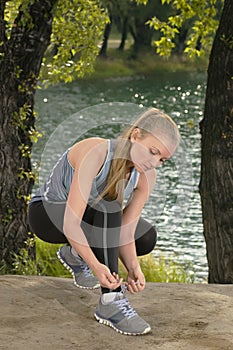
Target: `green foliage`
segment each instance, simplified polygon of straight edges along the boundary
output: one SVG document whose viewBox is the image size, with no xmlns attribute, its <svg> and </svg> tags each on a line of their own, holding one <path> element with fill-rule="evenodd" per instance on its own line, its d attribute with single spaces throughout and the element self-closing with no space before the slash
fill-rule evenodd
<svg viewBox="0 0 233 350">
<path fill-rule="evenodd" d="M 43 241 L 39 239 L 36 239 L 36 253 L 38 270 L 38 274 L 42 275 L 58 277 L 70 277 L 71 275 L 67 270 L 60 262 L 57 257 L 56 253 L 58 249 L 61 245 L 57 244 L 50 244 Z"/>
<path fill-rule="evenodd" d="M 192 19 L 193 22 L 190 29 L 184 52 L 190 56 L 190 57 L 199 56 L 210 50 L 215 32 L 218 25 L 218 21 L 217 17 L 219 8 L 216 4 L 217 0 L 196 0 L 189 2 L 185 0 L 162 0 L 162 4 L 169 4 L 173 6 L 175 13 L 174 15 L 168 17 L 167 21 L 161 21 L 156 17 L 154 17 L 146 23 L 151 27 L 160 31 L 161 35 L 160 39 L 154 42 L 157 48 L 157 53 L 162 56 L 169 56 L 175 46 L 174 39 L 179 32 L 186 21 Z"/>
<path fill-rule="evenodd" d="M 58 260 L 56 254 L 57 249 L 62 245 L 60 244 L 49 244 L 37 238 L 35 239 L 36 245 L 36 262 L 28 257 L 28 242 L 27 243 L 26 248 L 21 249 L 20 254 L 15 256 L 14 268 L 14 272 L 18 274 L 34 274 L 58 277 L 70 277 L 70 274 Z M 162 256 L 157 259 L 151 254 L 139 258 L 140 264 L 143 272 L 148 282 L 170 282 L 193 283 L 193 275 L 190 271 L 190 265 L 185 268 L 171 260 L 167 261 Z M 127 275 L 126 271 L 121 262 L 119 263 L 119 275 L 125 279 Z M 29 243 L 34 243 L 31 240 Z"/>
<path fill-rule="evenodd" d="M 28 127 L 27 124 L 27 122 L 32 112 L 31 106 L 27 103 L 26 103 L 21 107 L 20 107 L 18 112 L 14 112 L 13 116 L 13 120 L 12 122 L 15 127 L 20 129 L 25 132 Z"/>
<path fill-rule="evenodd" d="M 37 140 L 43 135 L 38 131 L 37 131 L 35 127 L 31 126 L 28 129 L 28 121 L 32 114 L 36 119 L 36 113 L 32 111 L 32 106 L 27 103 L 26 103 L 21 107 L 20 107 L 18 111 L 13 113 L 12 123 L 14 127 L 19 128 L 24 132 L 29 134 L 30 141 L 35 143 L 39 141 Z M 23 156 L 29 156 L 30 158 L 30 154 L 27 151 L 31 148 L 27 145 L 22 144 L 20 147 Z"/>
<path fill-rule="evenodd" d="M 43 65 L 47 66 L 49 81 L 57 84 L 60 81 L 70 82 L 74 79 L 92 71 L 94 62 L 99 50 L 99 45 L 102 39 L 102 35 L 106 24 L 109 20 L 106 11 L 102 8 L 98 0 L 84 1 L 86 0 L 73 0 L 71 5 L 70 1 L 59 0 L 54 10 L 53 31 L 52 30 L 51 42 L 57 51 L 51 60 L 44 58 Z"/>
<path fill-rule="evenodd" d="M 128 50 L 121 52 L 115 49 L 108 49 L 108 58 L 106 59 L 97 58 L 94 72 L 88 77 L 85 79 L 99 79 L 116 77 L 141 75 L 148 76 L 155 75 L 164 72 L 181 72 L 179 71 L 195 72 L 199 71 L 206 72 L 208 64 L 208 56 L 196 57 L 190 59 L 187 57 L 177 55 L 173 55 L 168 58 L 158 56 L 150 52 L 152 51 L 139 53 L 137 60 L 130 60 L 129 57 L 132 51 Z"/>
<path fill-rule="evenodd" d="M 9 208 L 8 208 L 6 213 L 4 215 L 2 219 L 2 224 L 5 225 L 12 221 L 13 217 L 13 210 Z"/>
<path fill-rule="evenodd" d="M 151 253 L 143 257 L 139 257 L 140 266 L 145 276 L 147 282 L 164 282 L 168 283 L 172 282 L 187 283 L 194 283 L 194 277 L 192 272 L 190 266 L 184 267 L 182 265 L 171 260 L 167 260 L 163 257 L 155 258 Z M 125 279 L 126 279 L 127 275 L 126 271 L 121 262 L 119 268 L 119 275 Z"/>
<path fill-rule="evenodd" d="M 14 258 L 13 265 L 13 271 L 15 274 L 24 275 L 37 275 L 37 266 L 36 261 L 30 258 L 29 251 L 34 245 L 35 243 L 35 238 L 28 238 L 25 242 L 25 247 L 21 248 L 18 254 L 13 253 L 13 260 Z"/>
<path fill-rule="evenodd" d="M 32 143 L 37 143 L 40 137 L 42 137 L 42 133 L 38 131 L 33 127 L 31 127 L 29 131 L 29 137 Z"/>
<path fill-rule="evenodd" d="M 6 4 L 4 14 L 4 18 L 6 31 L 6 35 L 9 40 L 11 33 L 11 32 L 15 22 L 15 19 L 19 12 L 20 11 L 25 14 L 22 16 L 21 21 L 18 25 L 24 26 L 27 23 L 28 28 L 30 29 L 33 25 L 31 17 L 28 11 L 28 6 L 34 2 L 34 0 L 15 0 L 13 1 L 7 1 Z"/>
<path fill-rule="evenodd" d="M 149 0 L 136 0 L 137 4 L 141 4 L 146 5 L 148 1 Z"/>
<path fill-rule="evenodd" d="M 171 27 L 168 23 L 159 21 L 157 17 L 154 17 L 148 22 L 151 28 L 152 27 L 156 30 L 160 30 L 160 32 L 164 35 L 158 40 L 154 41 L 154 42 L 157 47 L 157 53 L 162 56 L 169 56 L 171 51 L 175 46 L 175 44 L 173 40 L 179 31 L 175 26 Z M 171 18 L 173 17 L 168 17 Z"/>
<path fill-rule="evenodd" d="M 99 52 L 99 46 L 101 42 L 105 26 L 109 19 L 107 13 L 100 0 L 74 0 L 71 2 L 68 0 L 58 0 L 53 10 L 54 13 L 51 40 L 51 46 L 56 49 L 56 54 L 49 57 L 44 58 L 42 66 L 46 66 L 47 69 L 42 71 L 40 78 L 45 81 L 43 74 L 45 70 L 47 74 L 45 83 L 57 83 L 61 81 L 69 82 L 78 77 L 82 77 L 92 71 L 95 59 Z M 5 6 L 4 17 L 6 33 L 7 38 L 10 39 L 17 15 L 21 12 L 23 14 L 17 25 L 22 26 L 26 26 L 30 30 L 33 25 L 29 10 L 29 6 L 36 0 L 17 0 L 13 1 L 7 1 Z M 25 92 L 27 85 L 19 85 L 19 92 Z M 29 81 L 25 83 L 31 86 Z"/>
<path fill-rule="evenodd" d="M 70 277 L 70 273 L 66 270 L 57 258 L 56 253 L 57 249 L 62 245 L 56 244 L 50 244 L 43 241 L 35 237 L 34 240 L 27 240 L 25 243 L 25 247 L 21 249 L 18 255 L 14 254 L 14 261 L 13 265 L 14 267 L 13 271 L 15 274 L 26 275 L 39 275 L 59 277 Z M 29 256 L 28 250 L 31 244 L 36 244 L 36 260 L 31 259 Z"/>
<path fill-rule="evenodd" d="M 22 0 L 15 0 L 13 1 L 7 1 L 5 6 L 4 17 L 6 32 L 7 38 L 9 39 L 11 32 L 12 28 L 14 24 L 15 19 L 19 11 L 19 8 L 22 2 Z"/>
<path fill-rule="evenodd" d="M 29 158 L 31 157 L 30 148 L 28 145 L 22 144 L 17 148 L 19 148 L 23 157 L 29 157 Z"/>
<path fill-rule="evenodd" d="M 30 141 L 36 143 L 42 134 L 36 130 L 36 128 L 32 126 L 28 127 L 28 120 L 32 115 L 36 118 L 36 113 L 32 111 L 32 106 L 26 103 L 21 107 L 20 107 L 18 111 L 13 113 L 12 124 L 17 129 L 21 129 L 24 133 L 29 135 Z M 38 178 L 38 168 L 33 169 L 33 171 L 25 169 L 21 167 L 18 174 L 19 179 L 27 179 L 27 181 L 32 181 L 30 180 L 36 181 Z M 22 143 L 17 147 L 20 151 L 22 157 L 26 157 L 31 158 L 31 144 Z M 27 203 L 29 203 L 31 196 L 21 193 L 20 187 L 17 192 L 17 198 L 22 199 Z"/>
<path fill-rule="evenodd" d="M 22 168 L 18 169 L 20 170 L 20 173 L 18 175 L 19 178 L 21 179 L 25 177 L 26 177 L 28 181 L 31 179 L 35 179 L 36 174 L 32 171 L 26 171 Z"/>
<path fill-rule="evenodd" d="M 40 137 L 42 137 L 42 133 L 38 131 L 37 130 L 34 126 L 30 126 L 28 129 L 28 121 L 32 114 L 35 119 L 37 115 L 36 112 L 32 111 L 32 110 L 31 106 L 27 103 L 26 103 L 21 107 L 19 108 L 18 112 L 14 112 L 13 114 L 12 123 L 16 128 L 19 128 L 26 133 L 28 133 L 30 141 L 33 143 L 37 143 Z M 30 157 L 30 154 L 27 152 L 30 148 L 30 146 L 22 144 L 20 147 L 22 155 Z"/>
</svg>

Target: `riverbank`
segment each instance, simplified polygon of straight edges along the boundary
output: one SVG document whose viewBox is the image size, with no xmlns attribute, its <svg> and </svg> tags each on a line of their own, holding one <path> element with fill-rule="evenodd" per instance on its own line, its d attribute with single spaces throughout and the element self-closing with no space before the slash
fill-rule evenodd
<svg viewBox="0 0 233 350">
<path fill-rule="evenodd" d="M 231 285 L 186 284 L 169 283 L 148 283 L 145 291 L 134 296 L 128 295 L 132 305 L 144 319 L 150 323 L 152 331 L 149 335 L 135 337 L 120 335 L 113 330 L 96 322 L 92 315 L 99 298 L 99 291 L 86 291 L 76 288 L 70 279 L 47 277 L 19 276 L 0 276 L 0 299 L 1 319 L 0 336 L 1 340 L 0 349 L 9 350 L 22 350 L 26 348 L 35 350 L 66 349 L 73 350 L 82 349 L 99 350 L 116 348 L 120 349 L 129 348 L 153 350 L 229 350 L 233 348 L 233 289 Z"/>
<path fill-rule="evenodd" d="M 85 76 L 85 80 L 92 79 L 98 79 L 103 78 L 142 75 L 146 76 L 151 75 L 155 75 L 162 72 L 164 73 L 175 72 L 206 72 L 208 65 L 208 58 L 206 57 L 190 59 L 186 56 L 173 55 L 168 58 L 158 56 L 154 50 L 138 54 L 137 58 L 132 58 L 129 49 L 124 51 L 120 51 L 115 48 L 110 48 L 107 53 L 107 57 L 97 57 L 94 68 L 94 72 L 89 75 Z"/>
<path fill-rule="evenodd" d="M 201 57 L 190 58 L 186 55 L 172 55 L 169 57 L 162 57 L 156 54 L 155 49 L 139 52 L 135 57 L 130 47 L 126 48 L 124 51 L 117 49 L 116 44 L 117 40 L 114 40 L 114 45 L 108 48 L 106 56 L 98 56 L 95 61 L 92 73 L 86 73 L 83 78 L 78 78 L 78 80 L 84 80 L 89 81 L 111 78 L 131 77 L 140 76 L 155 76 L 159 74 L 186 72 L 206 73 L 208 66 L 208 55 Z M 41 75 L 42 81 L 49 79 L 48 72 L 46 66 L 42 65 L 41 70 Z M 48 51 L 47 56 L 48 64 L 52 59 L 52 53 Z"/>
</svg>

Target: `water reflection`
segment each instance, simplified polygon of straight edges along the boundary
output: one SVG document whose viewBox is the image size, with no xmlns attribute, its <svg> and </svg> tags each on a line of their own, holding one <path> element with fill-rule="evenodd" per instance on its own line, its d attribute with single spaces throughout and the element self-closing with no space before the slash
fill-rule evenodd
<svg viewBox="0 0 233 350">
<path fill-rule="evenodd" d="M 44 90 L 37 91 L 36 100 L 36 109 L 38 113 L 38 128 L 43 131 L 45 137 L 34 147 L 33 160 L 39 160 L 42 151 L 49 136 L 57 126 L 69 116 L 84 108 L 102 103 L 112 103 L 118 101 L 134 103 L 142 107 L 149 107 L 154 106 L 163 110 L 173 118 L 179 126 L 183 141 L 183 146 L 178 154 L 158 171 L 157 185 L 143 211 L 148 220 L 156 225 L 159 235 L 158 244 L 155 251 L 156 256 L 162 253 L 165 257 L 171 255 L 180 262 L 191 262 L 196 276 L 196 281 L 204 281 L 207 276 L 207 269 L 205 245 L 203 234 L 200 200 L 198 189 L 200 174 L 200 144 L 199 123 L 203 115 L 203 111 L 205 87 L 205 76 L 201 74 L 191 74 L 185 73 L 173 74 L 169 73 L 148 78 L 142 77 L 129 78 L 107 79 L 103 81 L 82 81 L 67 85 L 63 84 Z M 106 125 L 108 121 L 116 121 L 118 117 L 116 110 L 109 108 L 108 120 L 106 120 L 106 116 L 97 116 L 103 125 L 99 128 L 92 130 L 87 136 L 95 136 L 97 132 L 104 137 L 115 137 L 119 130 Z M 80 114 L 80 120 L 88 125 L 89 121 L 87 116 Z M 52 156 L 48 155 L 47 162 L 53 162 Z"/>
</svg>

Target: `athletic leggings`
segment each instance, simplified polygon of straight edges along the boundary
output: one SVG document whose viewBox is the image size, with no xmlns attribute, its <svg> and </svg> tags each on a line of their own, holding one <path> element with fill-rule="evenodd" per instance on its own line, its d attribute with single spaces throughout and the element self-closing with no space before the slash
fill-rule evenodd
<svg viewBox="0 0 233 350">
<path fill-rule="evenodd" d="M 118 267 L 119 245 L 122 212 L 119 203 L 115 201 L 108 202 L 106 201 L 100 201 L 95 207 L 87 205 L 86 209 L 83 216 L 81 226 L 84 233 L 91 248 L 99 262 L 104 264 L 109 267 L 110 271 L 118 273 Z M 43 201 L 38 201 L 30 204 L 28 213 L 29 225 L 32 232 L 44 241 L 57 244 L 64 243 L 69 243 L 63 232 L 63 220 L 66 203 L 50 203 Z M 135 243 L 137 256 L 141 256 L 147 254 L 152 251 L 156 243 L 157 238 L 157 234 L 152 225 L 142 218 L 140 218 L 135 231 Z M 102 288 L 102 292 L 107 292 L 106 288 Z"/>
</svg>

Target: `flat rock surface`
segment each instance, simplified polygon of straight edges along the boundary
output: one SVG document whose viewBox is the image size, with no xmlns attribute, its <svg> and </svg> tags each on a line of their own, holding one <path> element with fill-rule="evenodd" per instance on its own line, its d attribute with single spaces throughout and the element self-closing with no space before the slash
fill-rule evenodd
<svg viewBox="0 0 233 350">
<path fill-rule="evenodd" d="M 0 349 L 25 350 L 55 350 L 74 349 L 103 350 L 114 349 L 153 350 L 157 349 L 164 350 L 233 350 L 233 285 L 222 285 L 162 283 L 147 283 L 146 289 L 141 293 L 134 295 L 127 293 L 131 304 L 144 319 L 151 324 L 152 333 L 142 336 L 128 336 L 119 334 L 109 327 L 99 324 L 94 318 L 93 313 L 99 298 L 99 290 L 91 291 L 82 290 L 74 286 L 71 279 L 33 276 L 6 276 L 0 276 Z"/>
</svg>

